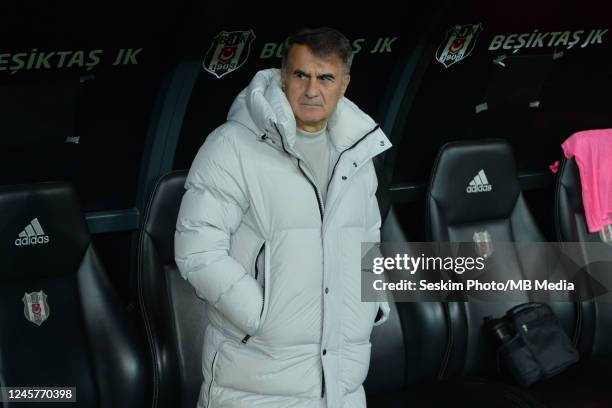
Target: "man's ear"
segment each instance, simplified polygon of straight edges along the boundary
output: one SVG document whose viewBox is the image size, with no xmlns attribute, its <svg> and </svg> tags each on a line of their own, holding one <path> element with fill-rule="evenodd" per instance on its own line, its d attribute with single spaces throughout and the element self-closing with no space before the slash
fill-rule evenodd
<svg viewBox="0 0 612 408">
<path fill-rule="evenodd" d="M 348 74 L 344 76 L 342 81 L 341 96 L 345 96 L 344 95 L 350 82 L 351 77 L 350 74 Z"/>
</svg>

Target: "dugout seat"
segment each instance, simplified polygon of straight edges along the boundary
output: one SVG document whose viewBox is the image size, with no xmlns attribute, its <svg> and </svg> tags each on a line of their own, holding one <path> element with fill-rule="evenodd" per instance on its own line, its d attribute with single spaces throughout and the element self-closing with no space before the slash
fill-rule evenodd
<svg viewBox="0 0 612 408">
<path fill-rule="evenodd" d="M 569 242 L 580 247 L 581 263 L 585 264 L 593 285 L 601 284 L 606 288 L 612 288 L 612 248 L 606 246 L 598 232 L 589 233 L 586 222 L 582 200 L 582 187 L 578 167 L 574 159 L 563 159 L 557 178 L 555 206 L 555 224 L 557 236 L 560 242 Z M 603 292 L 594 290 L 595 297 L 582 302 L 582 310 L 588 321 L 593 323 L 583 329 L 581 339 L 581 346 L 584 357 L 590 356 L 595 359 L 612 360 L 612 296 L 607 290 Z M 608 258 L 599 256 L 593 260 L 595 253 L 601 256 L 602 252 L 610 254 Z"/>
<path fill-rule="evenodd" d="M 518 180 L 518 176 L 512 151 L 508 143 L 502 140 L 490 139 L 486 140 L 448 143 L 441 148 L 433 168 L 426 204 L 426 233 L 430 240 L 442 242 L 459 242 L 472 247 L 477 245 L 482 233 L 486 232 L 488 244 L 496 253 L 486 261 L 494 266 L 488 278 L 519 280 L 531 275 L 541 262 L 528 250 L 521 253 L 521 248 L 529 248 L 529 244 L 546 248 L 540 244 L 544 239 L 525 202 Z M 470 378 L 480 378 L 512 385 L 512 380 L 506 375 L 500 375 L 495 348 L 482 331 L 483 318 L 488 315 L 501 316 L 512 306 L 529 301 L 547 301 L 526 292 L 514 292 L 513 296 L 500 295 L 498 300 L 469 299 L 465 302 L 445 302 L 453 340 L 445 375 L 449 377 L 458 376 Z M 582 379 L 582 374 L 576 365 L 558 376 L 520 391 L 534 397 L 538 402 L 550 407 L 604 406 L 601 402 L 610 403 L 611 392 Z M 575 344 L 579 343 L 583 327 L 594 324 L 584 315 L 580 302 L 574 302 L 568 291 L 558 295 L 548 302 L 555 312 L 563 328 Z M 551 274 L 564 274 L 562 263 L 557 263 Z M 554 253 L 543 251 L 542 258 L 554 257 Z M 516 242 L 514 249 L 505 243 Z"/>
<path fill-rule="evenodd" d="M 0 212 L 3 216 L 0 222 L 0 259 L 2 263 L 0 270 L 0 377 L 3 387 L 74 387 L 76 402 L 54 403 L 54 406 L 79 407 L 143 407 L 148 404 L 145 389 L 146 367 L 136 332 L 105 274 L 94 248 L 74 190 L 69 183 L 50 182 L 46 183 L 0 186 Z"/>
<path fill-rule="evenodd" d="M 445 305 L 441 302 L 429 301 L 419 302 L 390 302 L 391 312 L 388 322 L 374 328 L 371 336 L 372 352 L 369 373 L 364 385 L 366 392 L 369 408 L 394 408 L 415 406 L 420 407 L 445 408 L 449 406 L 468 408 L 488 408 L 492 406 L 500 408 L 512 408 L 521 407 L 538 408 L 545 407 L 528 394 L 501 382 L 493 382 L 481 379 L 447 375 L 446 369 L 452 348 L 452 329 Z M 395 214 L 395 210 L 392 206 L 381 228 L 381 241 L 391 243 L 399 243 L 409 241 Z M 388 279 L 394 280 L 390 271 Z"/>
<path fill-rule="evenodd" d="M 192 408 L 196 406 L 201 385 L 203 381 L 201 366 L 202 360 L 203 335 L 207 324 L 204 301 L 196 296 L 192 286 L 181 277 L 174 260 L 174 235 L 179 208 L 184 191 L 184 187 L 187 171 L 175 171 L 162 176 L 157 182 L 153 190 L 144 216 L 138 248 L 137 275 L 138 302 L 145 328 L 149 346 L 153 373 L 152 380 L 154 407 L 169 407 Z"/>
</svg>

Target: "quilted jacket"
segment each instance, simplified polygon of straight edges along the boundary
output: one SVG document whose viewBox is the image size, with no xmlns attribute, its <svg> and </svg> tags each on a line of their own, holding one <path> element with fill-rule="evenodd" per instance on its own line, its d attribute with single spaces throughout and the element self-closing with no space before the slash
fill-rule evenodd
<svg viewBox="0 0 612 408">
<path fill-rule="evenodd" d="M 381 220 L 376 198 L 377 180 L 372 158 L 390 147 L 390 142 L 373 120 L 343 97 L 328 122 L 329 135 L 340 155 L 329 183 L 327 202 L 322 203 L 310 170 L 294 147 L 296 128 L 294 116 L 280 85 L 280 70 L 268 69 L 257 73 L 249 86 L 238 95 L 230 109 L 227 122 L 211 133 L 197 154 L 187 178 L 175 235 L 175 259 L 182 276 L 192 284 L 198 295 L 207 301 L 210 324 L 205 333 L 203 360 L 204 379 L 198 404 L 198 408 L 359 408 L 367 406 L 362 385 L 368 371 L 371 345 L 369 340 L 372 326 L 386 321 L 389 311 L 387 302 L 361 302 L 361 242 L 379 242 Z"/>
</svg>

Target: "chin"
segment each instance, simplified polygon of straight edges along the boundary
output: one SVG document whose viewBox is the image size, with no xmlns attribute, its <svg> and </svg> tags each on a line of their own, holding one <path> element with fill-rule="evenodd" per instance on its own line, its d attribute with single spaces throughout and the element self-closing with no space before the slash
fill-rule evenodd
<svg viewBox="0 0 612 408">
<path fill-rule="evenodd" d="M 310 121 L 317 121 L 324 120 L 326 117 L 325 113 L 322 109 L 318 108 L 320 109 L 301 109 L 300 112 L 302 114 L 299 116 Z"/>
<path fill-rule="evenodd" d="M 324 117 L 320 116 L 313 116 L 307 115 L 303 115 L 298 118 L 304 123 L 318 123 L 324 120 Z"/>
</svg>

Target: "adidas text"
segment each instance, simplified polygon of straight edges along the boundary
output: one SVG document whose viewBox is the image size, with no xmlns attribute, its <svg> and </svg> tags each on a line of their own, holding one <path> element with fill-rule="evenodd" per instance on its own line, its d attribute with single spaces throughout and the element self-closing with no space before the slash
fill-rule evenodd
<svg viewBox="0 0 612 408">
<path fill-rule="evenodd" d="M 35 236 L 31 237 L 17 238 L 15 241 L 15 245 L 18 246 L 24 246 L 41 244 L 45 244 L 49 243 L 49 236 L 44 235 L 46 236 Z"/>
<path fill-rule="evenodd" d="M 492 185 L 479 185 L 473 186 L 471 185 L 466 188 L 467 193 L 471 193 L 488 192 L 492 191 Z"/>
</svg>

